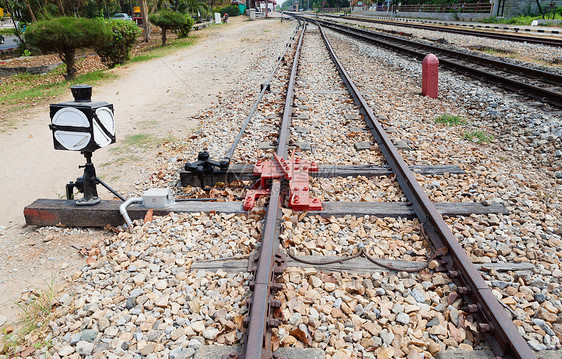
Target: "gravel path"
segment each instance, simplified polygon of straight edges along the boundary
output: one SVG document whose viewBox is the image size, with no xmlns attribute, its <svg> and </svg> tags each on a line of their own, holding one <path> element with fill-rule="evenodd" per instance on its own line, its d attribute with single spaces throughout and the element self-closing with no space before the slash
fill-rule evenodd
<svg viewBox="0 0 562 359">
<path fill-rule="evenodd" d="M 195 259 L 238 255 L 250 252 L 259 234 L 259 224 L 246 216 L 193 214 L 173 214 L 136 227 L 132 234 L 122 232 L 103 246 L 95 262 L 82 268 L 72 276 L 80 284 L 73 291 L 62 296 L 59 300 L 62 306 L 59 318 L 50 323 L 54 348 L 50 352 L 53 357 L 65 357 L 76 353 L 82 356 L 105 354 L 114 357 L 132 358 L 138 356 L 184 358 L 192 356 L 204 344 L 238 344 L 243 332 L 242 319 L 247 310 L 248 273 L 228 274 L 224 272 L 190 271 L 191 262 Z"/>
</svg>

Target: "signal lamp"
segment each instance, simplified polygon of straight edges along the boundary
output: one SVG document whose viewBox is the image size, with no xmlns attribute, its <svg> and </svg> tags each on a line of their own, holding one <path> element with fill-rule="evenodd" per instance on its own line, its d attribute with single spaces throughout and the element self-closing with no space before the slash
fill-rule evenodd
<svg viewBox="0 0 562 359">
<path fill-rule="evenodd" d="M 50 105 L 51 128 L 53 136 L 54 148 L 58 150 L 80 151 L 86 159 L 86 164 L 78 168 L 84 168 L 84 174 L 74 182 L 70 182 L 66 187 L 67 199 L 73 199 L 73 187 L 84 193 L 84 198 L 77 200 L 76 205 L 94 205 L 100 202 L 97 192 L 96 185 L 100 181 L 96 176 L 95 169 L 91 159 L 94 151 L 115 142 L 115 126 L 113 105 L 103 101 L 91 101 L 92 87 L 88 85 L 78 85 L 70 87 L 75 100 L 73 101 Z"/>
</svg>

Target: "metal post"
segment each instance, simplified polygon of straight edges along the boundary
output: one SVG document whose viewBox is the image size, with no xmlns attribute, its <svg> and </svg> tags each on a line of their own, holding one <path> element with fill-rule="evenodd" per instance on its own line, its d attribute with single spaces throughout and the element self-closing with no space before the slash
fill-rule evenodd
<svg viewBox="0 0 562 359">
<path fill-rule="evenodd" d="M 83 152 L 86 159 L 86 164 L 83 166 L 79 166 L 84 168 L 83 182 L 83 186 L 84 198 L 77 200 L 76 205 L 83 205 L 87 206 L 91 205 L 95 205 L 101 202 L 98 196 L 96 185 L 97 182 L 96 177 L 95 169 L 93 164 L 91 160 L 92 156 L 92 152 Z"/>
</svg>

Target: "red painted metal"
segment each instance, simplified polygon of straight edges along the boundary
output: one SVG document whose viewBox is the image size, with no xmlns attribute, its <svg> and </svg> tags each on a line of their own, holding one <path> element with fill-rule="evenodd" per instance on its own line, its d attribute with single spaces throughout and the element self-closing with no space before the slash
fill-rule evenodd
<svg viewBox="0 0 562 359">
<path fill-rule="evenodd" d="M 438 84 L 439 72 L 438 68 L 439 62 L 438 58 L 432 54 L 428 54 L 424 59 L 422 63 L 422 93 L 424 96 L 428 96 L 432 98 L 438 98 Z"/>
<path fill-rule="evenodd" d="M 319 169 L 316 162 L 295 158 L 294 150 L 289 160 L 286 160 L 274 153 L 274 160 L 263 161 L 258 159 L 254 168 L 253 174 L 260 177 L 255 187 L 247 192 L 243 206 L 245 210 L 250 210 L 254 206 L 257 199 L 262 196 L 269 195 L 270 191 L 267 187 L 270 179 L 285 179 L 289 181 L 290 194 L 289 201 L 289 206 L 295 210 L 300 211 L 318 211 L 322 210 L 322 203 L 319 199 L 310 197 L 309 173 L 314 172 L 318 172 Z"/>
</svg>

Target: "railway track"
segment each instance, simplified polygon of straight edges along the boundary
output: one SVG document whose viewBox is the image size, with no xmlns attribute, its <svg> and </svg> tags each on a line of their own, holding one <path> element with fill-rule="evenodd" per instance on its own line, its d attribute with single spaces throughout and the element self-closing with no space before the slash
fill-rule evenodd
<svg viewBox="0 0 562 359">
<path fill-rule="evenodd" d="M 174 341 L 175 356 L 184 349 L 188 340 L 241 346 L 240 350 L 222 356 L 230 358 L 280 358 L 279 346 L 314 346 L 335 358 L 365 355 L 371 352 L 380 357 L 407 354 L 407 350 L 423 351 L 425 356 L 469 342 L 474 349 L 492 349 L 498 358 L 531 358 L 536 357 L 444 221 L 442 216 L 506 213 L 502 205 L 484 206 L 478 203 L 431 203 L 415 176 L 463 173 L 457 166 L 408 166 L 346 71 L 320 27 L 302 22 L 297 33 L 281 54 L 270 77 L 262 85 L 257 101 L 249 109 L 250 115 L 238 124 L 239 133 L 229 128 L 220 133 L 225 141 L 205 143 L 209 152 L 230 163 L 228 170 L 218 162 L 202 176 L 191 163 L 180 173 L 182 188 L 175 190 L 190 197 L 159 214 L 168 215 L 134 227 L 131 233 L 119 233 L 123 243 L 113 242 L 108 250 L 109 260 L 85 271 L 88 308 L 77 298 L 79 312 L 96 311 L 95 297 L 133 317 L 125 337 L 137 340 L 129 352 L 156 353 L 170 341 L 160 341 L 164 335 Z M 273 175 L 266 180 L 268 195 L 255 201 L 255 209 L 245 210 L 248 190 L 257 190 L 262 176 L 255 171 L 268 160 Z M 310 192 L 309 210 L 302 210 L 296 195 L 306 198 L 303 192 Z M 297 179 L 305 164 L 318 169 Z M 115 295 L 115 277 L 124 289 L 128 294 Z M 255 185 L 232 188 L 224 184 L 234 181 Z M 130 208 L 131 217 L 143 219 L 145 213 Z M 143 288 L 139 288 L 147 269 L 152 275 Z M 125 354 L 130 343 L 115 341 Z M 214 187 L 209 193 L 194 187 L 199 185 Z M 124 269 L 117 276 L 107 274 L 116 267 Z M 355 189 L 351 179 L 357 179 L 365 185 Z M 185 273 L 186 258 L 196 258 Z M 347 193 L 336 195 L 334 189 L 337 184 Z M 77 315 L 73 327 L 79 327 L 83 316 Z M 316 205 L 314 198 L 323 200 L 321 211 Z M 225 147 L 228 138 L 235 139 L 232 147 Z M 155 309 L 145 316 L 139 308 Z M 405 347 L 398 338 L 415 343 Z M 456 342 L 448 332 L 459 334 Z M 318 44 L 326 47 L 317 55 Z M 365 198 L 368 193 L 380 202 Z M 92 288 L 101 284 L 100 294 Z M 299 159 L 290 159 L 294 150 Z M 149 325 L 142 323 L 141 314 Z"/>
<path fill-rule="evenodd" d="M 529 43 L 557 47 L 562 47 L 562 40 L 554 38 L 511 34 L 501 33 L 490 31 L 474 30 L 454 28 L 443 26 L 421 24 L 417 24 L 384 20 L 375 19 L 355 16 L 345 16 L 343 19 L 365 22 L 389 25 L 427 30 L 436 31 L 481 37 L 491 38 L 501 40 Z M 342 17 L 333 15 L 321 15 L 325 17 L 342 19 Z"/>
<path fill-rule="evenodd" d="M 407 55 L 422 59 L 429 53 L 433 53 L 438 56 L 441 65 L 471 77 L 494 85 L 506 90 L 513 91 L 521 95 L 528 96 L 557 107 L 562 107 L 562 75 L 513 64 L 507 62 L 474 55 L 433 45 L 426 44 L 398 37 L 323 20 L 316 20 L 322 25 L 335 31 L 379 45 Z"/>
<path fill-rule="evenodd" d="M 276 172 L 286 168 L 288 178 L 270 177 L 268 191 L 269 199 L 258 252 L 250 257 L 248 267 L 254 274 L 249 286 L 252 291 L 246 323 L 247 330 L 242 351 L 229 353 L 222 358 L 271 358 L 285 333 L 282 312 L 287 310 L 286 298 L 292 297 L 291 284 L 284 281 L 279 282 L 288 264 L 286 256 L 290 257 L 292 265 L 305 265 L 319 271 L 327 264 L 341 263 L 363 257 L 380 268 L 399 271 L 416 273 L 427 269 L 430 263 L 439 263 L 437 269 L 455 283 L 454 298 L 462 298 L 464 308 L 470 316 L 478 319 L 477 331 L 499 358 L 533 358 L 534 354 L 520 334 L 444 221 L 435 204 L 431 202 L 417 181 L 412 170 L 405 162 L 339 60 L 322 29 L 318 26 L 316 34 L 303 25 L 297 42 L 286 90 L 286 95 L 277 140 L 273 142 L 274 153 L 279 158 Z M 395 177 L 409 211 L 397 217 L 416 217 L 420 227 L 420 234 L 430 245 L 425 260 L 419 259 L 409 264 L 391 262 L 375 258 L 372 251 L 361 246 L 354 247 L 349 254 L 330 258 L 304 255 L 302 247 L 291 248 L 291 234 L 287 232 L 287 204 L 294 205 L 298 203 L 297 196 L 312 189 L 294 188 L 290 181 L 297 177 L 299 166 L 311 165 L 314 157 L 322 166 L 321 145 L 314 156 L 305 153 L 294 137 L 299 137 L 298 132 L 307 133 L 300 125 L 308 124 L 306 116 L 297 115 L 302 108 L 295 104 L 302 94 L 295 99 L 295 92 L 299 87 L 297 77 L 299 72 L 305 71 L 306 65 L 299 62 L 305 36 L 321 36 L 348 93 L 348 104 L 352 99 L 360 116 L 350 117 L 346 124 L 359 122 L 364 119 L 364 124 L 380 150 L 370 156 L 368 166 L 360 157 L 354 160 L 357 164 L 350 166 L 338 166 L 338 161 L 332 159 L 332 165 L 318 168 L 315 177 L 337 177 L 345 173 L 354 176 L 372 176 L 374 167 L 387 171 L 378 175 Z M 347 215 L 357 215 L 378 216 L 373 203 L 341 202 L 324 202 L 322 212 L 315 208 L 307 215 L 343 217 Z M 259 176 L 246 165 L 215 171 L 209 186 L 235 178 L 245 180 L 259 180 Z M 182 185 L 195 184 L 198 180 L 191 171 L 182 172 Z M 292 330 L 293 336 L 300 336 L 303 341 L 312 340 L 304 327 Z M 290 147 L 295 147 L 303 159 L 294 161 L 290 154 Z M 313 252 L 319 252 L 310 243 L 307 248 Z M 194 268 L 204 269 L 205 265 L 194 264 Z M 307 217 L 306 211 L 301 214 L 299 220 Z M 308 204 L 313 204 L 315 200 L 311 198 Z M 236 153 L 231 148 L 229 155 Z"/>
</svg>

